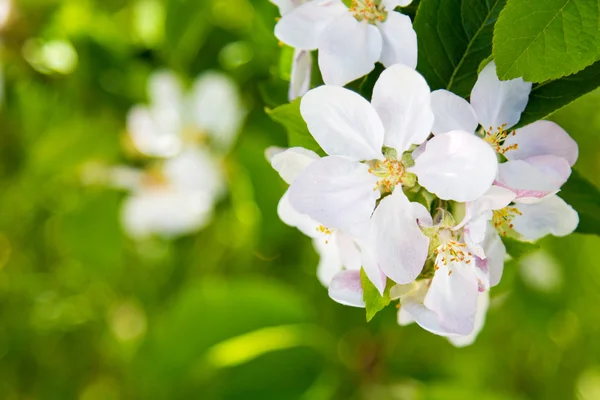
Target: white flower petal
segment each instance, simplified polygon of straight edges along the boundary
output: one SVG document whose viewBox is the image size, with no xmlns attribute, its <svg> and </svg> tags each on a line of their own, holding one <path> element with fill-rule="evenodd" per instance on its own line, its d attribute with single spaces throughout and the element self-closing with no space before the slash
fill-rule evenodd
<svg viewBox="0 0 600 400">
<path fill-rule="evenodd" d="M 455 130 L 462 130 L 470 133 L 476 131 L 478 124 L 477 117 L 473 108 L 467 101 L 451 92 L 441 89 L 431 93 L 431 103 L 434 116 L 434 122 L 432 130 L 433 134 L 440 134 Z"/>
<path fill-rule="evenodd" d="M 362 239 L 359 244 L 361 249 L 360 259 L 363 270 L 364 269 L 365 273 L 369 279 L 378 290 L 381 295 L 383 295 L 386 287 L 387 277 L 380 268 L 378 262 L 378 254 L 376 253 L 377 249 L 367 240 Z M 368 226 L 363 229 L 368 229 Z"/>
<path fill-rule="evenodd" d="M 152 74 L 149 78 L 148 83 L 148 92 L 152 105 L 162 108 L 173 108 L 179 113 L 183 111 L 184 96 L 183 93 L 183 87 L 178 77 L 171 71 L 162 70 Z"/>
<path fill-rule="evenodd" d="M 395 65 L 382 72 L 375 85 L 373 91 L 372 103 L 382 121 L 385 128 L 385 145 L 393 148 L 400 152 L 408 150 L 411 145 L 423 143 L 430 134 L 433 123 L 433 113 L 431 109 L 430 90 L 425 80 L 418 72 L 404 65 Z"/>
<path fill-rule="evenodd" d="M 279 21 L 275 27 L 275 36 L 280 40 L 290 46 L 295 48 L 307 50 L 315 50 L 318 46 L 319 40 L 328 24 L 338 15 L 349 12 L 347 8 L 340 0 L 314 0 L 309 1 L 286 13 Z"/>
<path fill-rule="evenodd" d="M 207 195 L 203 193 L 185 193 L 160 190 L 149 190 L 133 195 L 125 200 L 122 211 L 122 223 L 125 230 L 129 235 L 135 238 L 140 238 L 155 234 L 167 237 L 172 237 L 193 232 L 201 228 L 208 223 L 212 214 L 213 200 Z"/>
<path fill-rule="evenodd" d="M 322 86 L 309 91 L 302 99 L 300 109 L 303 117 L 307 123 L 309 130 L 324 151 L 331 155 L 346 156 L 358 161 L 362 160 L 383 159 L 382 150 L 384 132 L 382 123 L 373 106 L 366 100 L 356 93 L 344 88 L 332 86 Z"/>
<path fill-rule="evenodd" d="M 358 307 L 364 307 L 363 292 L 360 277 L 360 270 L 348 270 L 346 271 L 342 271 L 334 276 L 329 286 L 329 296 L 338 303 L 349 306 Z"/>
<path fill-rule="evenodd" d="M 530 82 L 526 82 L 521 78 L 505 81 L 500 81 L 497 76 L 495 63 L 492 61 L 482 70 L 472 91 L 470 99 L 473 107 L 478 117 L 480 124 L 487 130 L 491 127 L 495 129 L 506 123 L 506 129 L 514 126 L 519 120 L 523 111 L 527 105 L 532 85 Z"/>
<path fill-rule="evenodd" d="M 374 190 L 378 179 L 370 173 L 367 165 L 352 161 L 339 157 L 330 156 L 315 161 L 304 170 L 290 186 L 290 201 L 293 207 L 300 212 L 308 215 L 329 228 L 336 228 L 347 230 L 368 220 L 372 213 L 379 195 L 378 191 Z"/>
<path fill-rule="evenodd" d="M 558 196 L 553 195 L 547 197 L 541 201 L 533 204 L 520 204 L 514 205 L 523 215 L 516 215 L 513 220 L 514 229 L 526 239 L 531 240 L 536 240 L 548 234 L 556 236 L 565 236 L 571 233 L 576 229 L 579 222 L 579 217 L 576 211 Z"/>
<path fill-rule="evenodd" d="M 337 246 L 333 245 L 326 237 L 321 237 L 313 239 L 313 244 L 315 249 L 319 255 L 319 262 L 317 268 L 317 276 L 319 280 L 325 287 L 329 286 L 334 276 L 343 270 L 343 265 L 340 256 L 340 252 Z"/>
<path fill-rule="evenodd" d="M 315 152 L 299 147 L 292 147 L 276 154 L 272 155 L 269 161 L 274 169 L 279 173 L 282 178 L 286 183 L 291 184 L 304 169 L 314 161 L 320 158 Z"/>
<path fill-rule="evenodd" d="M 398 323 L 401 325 L 406 325 L 410 323 L 415 322 L 424 329 L 432 333 L 439 335 L 446 336 L 452 333 L 448 331 L 440 325 L 440 317 L 433 311 L 424 306 L 423 302 L 428 290 L 429 280 L 422 280 L 415 283 L 415 289 L 410 293 L 401 297 L 401 306 L 398 315 Z"/>
<path fill-rule="evenodd" d="M 180 192 L 202 192 L 213 198 L 218 198 L 225 190 L 225 181 L 218 163 L 213 156 L 203 149 L 195 148 L 189 148 L 177 156 L 167 160 L 163 167 L 163 173 L 170 186 Z"/>
<path fill-rule="evenodd" d="M 367 74 L 373 70 L 376 62 L 380 59 L 382 48 L 382 35 L 376 27 L 365 22 L 358 22 L 348 11 L 333 20 L 325 29 L 319 40 L 319 49 L 318 60 L 323 79 L 326 84 L 342 86 Z"/>
<path fill-rule="evenodd" d="M 232 79 L 222 73 L 212 72 L 205 72 L 197 78 L 191 92 L 190 105 L 192 114 L 197 128 L 206 133 L 210 137 L 215 148 L 222 151 L 229 150 L 237 137 L 246 115 L 246 110 L 242 103 L 238 87 Z"/>
<path fill-rule="evenodd" d="M 281 15 L 283 15 L 291 11 L 305 2 L 304 0 L 269 0 L 278 7 Z"/>
<path fill-rule="evenodd" d="M 145 155 L 157 157 L 169 157 L 173 156 L 179 152 L 182 146 L 181 139 L 179 132 L 180 127 L 177 121 L 177 116 L 174 124 L 165 121 L 165 119 L 157 118 L 147 107 L 136 106 L 129 111 L 127 118 L 127 127 L 128 133 L 136 149 Z"/>
<path fill-rule="evenodd" d="M 442 265 L 436 272 L 432 280 L 431 285 L 424 300 L 424 305 L 438 315 L 441 326 L 450 333 L 465 335 L 473 333 L 475 316 L 477 308 L 477 299 L 479 294 L 478 283 L 471 266 L 465 264 L 453 263 L 449 263 L 447 267 Z"/>
<path fill-rule="evenodd" d="M 415 165 L 409 170 L 417 175 L 419 183 L 428 190 L 443 199 L 450 199 L 462 202 L 472 201 L 480 197 L 491 187 L 497 172 L 498 166 L 496 154 L 486 142 L 472 134 L 462 131 L 453 131 L 437 135 L 428 141 L 426 149 L 415 161 Z"/>
<path fill-rule="evenodd" d="M 552 155 L 565 158 L 572 167 L 578 159 L 578 144 L 570 137 L 568 133 L 557 124 L 551 121 L 545 121 L 541 120 L 533 123 L 517 130 L 514 135 L 510 135 L 506 138 L 504 146 L 518 145 L 517 149 L 507 151 L 505 155 L 508 160 L 525 159 L 536 156 L 545 155 Z"/>
<path fill-rule="evenodd" d="M 298 97 L 303 96 L 310 88 L 312 65 L 312 57 L 310 51 L 295 49 L 293 57 L 290 85 L 288 96 L 289 100 L 291 101 Z"/>
<path fill-rule="evenodd" d="M 285 224 L 296 228 L 306 235 L 313 238 L 322 237 L 323 235 L 318 231 L 319 223 L 308 216 L 297 211 L 289 202 L 289 189 L 283 195 L 278 204 L 277 212 L 279 217 Z"/>
<path fill-rule="evenodd" d="M 400 13 L 389 11 L 386 21 L 377 24 L 383 40 L 381 55 L 379 60 L 384 66 L 388 68 L 395 64 L 402 64 L 414 69 L 417 64 L 417 37 L 409 17 Z"/>
<path fill-rule="evenodd" d="M 489 283 L 491 287 L 495 286 L 500 282 L 503 272 L 504 264 L 506 253 L 506 248 L 497 231 L 491 227 L 487 231 L 485 240 L 483 244 L 486 256 L 487 266 L 489 273 Z"/>
<path fill-rule="evenodd" d="M 501 209 L 507 206 L 516 198 L 516 194 L 511 190 L 495 185 L 494 185 L 483 195 L 474 201 L 466 203 L 466 212 L 463 221 L 452 230 L 460 229 L 462 227 L 466 224 L 472 225 L 473 221 L 482 219 L 485 221 L 492 217 L 491 211 Z M 485 218 L 485 216 L 489 216 L 489 218 Z"/>
<path fill-rule="evenodd" d="M 522 202 L 535 202 L 542 198 L 556 193 L 567 180 L 570 175 L 571 171 L 569 164 L 565 159 L 554 156 L 537 156 L 526 160 L 512 160 L 499 165 L 498 174 L 496 180 L 496 184 L 509 189 L 517 194 L 515 201 Z"/>
<path fill-rule="evenodd" d="M 448 339 L 454 346 L 459 347 L 465 347 L 471 345 L 475 341 L 485 322 L 485 318 L 488 310 L 490 301 L 489 296 L 489 292 L 484 292 L 479 295 L 477 302 L 477 311 L 475 317 L 475 322 L 473 331 L 469 334 L 464 336 L 456 335 L 449 336 Z"/>
<path fill-rule="evenodd" d="M 405 7 L 411 4 L 413 0 L 383 0 L 383 3 L 386 9 L 390 12 L 395 8 L 399 6 L 400 7 Z"/>
<path fill-rule="evenodd" d="M 417 224 L 417 217 L 413 213 L 414 209 L 406 196 L 401 190 L 397 189 L 393 193 L 382 200 L 375 211 L 371 220 L 371 232 L 373 243 L 379 266 L 384 273 L 395 282 L 401 284 L 409 283 L 415 280 L 422 270 L 428 254 L 429 238 L 424 235 Z"/>
</svg>

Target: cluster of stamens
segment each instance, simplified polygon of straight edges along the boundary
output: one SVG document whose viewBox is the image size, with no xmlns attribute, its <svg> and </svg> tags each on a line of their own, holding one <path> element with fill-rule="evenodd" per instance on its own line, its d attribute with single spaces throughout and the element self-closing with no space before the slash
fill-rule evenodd
<svg viewBox="0 0 600 400">
<path fill-rule="evenodd" d="M 492 221 L 494 226 L 502 236 L 506 236 L 509 229 L 513 229 L 513 225 L 512 221 L 515 216 L 523 214 L 516 208 L 508 206 L 502 209 L 493 211 L 493 217 Z"/>
<path fill-rule="evenodd" d="M 434 270 L 436 271 L 441 267 L 440 263 L 447 267 L 449 263 L 459 263 L 470 264 L 473 258 L 472 253 L 468 252 L 465 244 L 452 239 L 447 241 L 436 248 L 434 251 L 436 257 L 436 261 L 434 265 Z M 448 275 L 451 275 L 453 271 L 448 267 Z"/>
<path fill-rule="evenodd" d="M 387 12 L 382 4 L 380 0 L 352 0 L 350 11 L 353 15 L 358 21 L 366 21 L 371 24 L 375 24 L 377 22 L 384 22 L 387 18 Z"/>
<path fill-rule="evenodd" d="M 146 187 L 153 188 L 157 188 L 166 187 L 169 183 L 168 179 L 164 174 L 161 169 L 157 168 L 150 168 L 143 174 L 142 178 L 142 185 Z"/>
<path fill-rule="evenodd" d="M 518 144 L 514 144 L 507 146 L 503 145 L 506 139 L 509 135 L 516 135 L 516 130 L 510 131 L 506 131 L 506 124 L 501 124 L 503 125 L 494 129 L 491 125 L 485 133 L 484 140 L 491 145 L 496 152 L 500 154 L 504 154 L 509 151 L 518 149 Z"/>
<path fill-rule="evenodd" d="M 333 232 L 332 231 L 331 229 L 322 225 L 319 225 L 316 229 L 317 232 L 327 236 L 331 236 Z M 327 244 L 329 243 L 329 238 L 324 242 Z"/>
<path fill-rule="evenodd" d="M 404 179 L 406 175 L 406 171 L 402 162 L 398 160 L 385 159 L 384 161 L 376 161 L 374 165 L 369 170 L 369 172 L 379 178 L 380 178 L 375 189 L 374 190 L 380 189 L 385 193 L 391 193 L 397 185 L 402 185 Z"/>
</svg>

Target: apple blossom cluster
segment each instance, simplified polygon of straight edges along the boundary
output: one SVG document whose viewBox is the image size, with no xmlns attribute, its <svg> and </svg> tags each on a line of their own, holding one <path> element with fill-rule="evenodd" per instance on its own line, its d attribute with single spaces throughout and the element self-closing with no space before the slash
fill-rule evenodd
<svg viewBox="0 0 600 400">
<path fill-rule="evenodd" d="M 527 104 L 532 85 L 522 79 L 499 81 L 493 60 L 482 69 L 470 95 L 470 102 L 446 90 L 431 91 L 425 79 L 415 70 L 417 42 L 409 18 L 394 11 L 395 7 L 407 5 L 410 1 L 374 0 L 353 0 L 350 8 L 339 0 L 279 1 L 281 17 L 274 31 L 278 39 L 300 51 L 319 50 L 318 62 L 326 85 L 302 92 L 292 79 L 295 95 L 302 96 L 299 109 L 310 133 L 323 151 L 324 156 L 300 147 L 267 149 L 267 159 L 289 186 L 277 207 L 281 220 L 312 238 L 320 258 L 317 274 L 332 299 L 344 305 L 369 308 L 371 286 L 375 288 L 379 297 L 399 301 L 398 323 L 403 324 L 414 322 L 432 333 L 444 336 L 457 346 L 470 344 L 482 327 L 489 303 L 489 290 L 500 282 L 507 253 L 502 237 L 532 242 L 546 235 L 564 236 L 574 231 L 579 221 L 578 214 L 556 194 L 567 180 L 578 157 L 578 145 L 561 127 L 550 121 L 539 121 L 514 130 Z M 386 67 L 375 84 L 371 101 L 341 86 L 370 72 L 377 61 Z"/>
<path fill-rule="evenodd" d="M 145 167 L 140 169 L 127 166 L 111 167 L 103 171 L 103 180 L 116 187 L 130 191 L 122 206 L 122 224 L 126 232 L 133 238 L 141 238 L 153 235 L 172 237 L 197 231 L 209 222 L 216 203 L 226 191 L 226 179 L 223 165 L 223 159 L 235 141 L 246 114 L 236 83 L 221 73 L 207 72 L 200 75 L 194 82 L 190 91 L 186 94 L 181 83 L 172 72 L 160 71 L 151 75 L 148 82 L 148 93 L 151 104 L 134 106 L 129 112 L 127 118 L 127 141 L 134 151 L 144 158 Z"/>
</svg>

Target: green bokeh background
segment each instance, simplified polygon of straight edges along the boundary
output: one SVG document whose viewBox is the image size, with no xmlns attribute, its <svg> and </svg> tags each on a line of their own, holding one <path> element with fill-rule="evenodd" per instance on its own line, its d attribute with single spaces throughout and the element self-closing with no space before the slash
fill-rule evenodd
<svg viewBox="0 0 600 400">
<path fill-rule="evenodd" d="M 7 93 L 0 109 L 0 399 L 422 399 L 600 399 L 600 288 L 599 237 L 577 235 L 542 240 L 543 253 L 507 265 L 502 283 L 492 291 L 492 305 L 483 331 L 474 345 L 460 350 L 415 326 L 398 327 L 393 306 L 367 324 L 362 310 L 343 307 L 331 301 L 315 277 L 317 257 L 309 239 L 279 221 L 275 207 L 286 186 L 263 158 L 268 145 L 286 146 L 285 131 L 266 116 L 263 107 L 285 102 L 285 71 L 279 71 L 281 49 L 272 33 L 278 10 L 266 0 L 19 0 L 5 30 L 1 32 L 0 60 L 4 66 Z M 127 109 L 144 100 L 146 79 L 153 70 L 164 67 L 173 69 L 189 81 L 206 69 L 222 69 L 239 83 L 251 112 L 237 144 L 226 161 L 230 193 L 218 206 L 212 225 L 200 232 L 170 242 L 155 238 L 136 243 L 124 235 L 117 219 L 124 193 L 81 182 L 82 170 L 91 162 L 114 164 L 130 162 L 122 147 Z M 557 113 L 554 118 L 579 141 L 581 154 L 576 170 L 600 186 L 600 92 L 593 92 Z"/>
</svg>

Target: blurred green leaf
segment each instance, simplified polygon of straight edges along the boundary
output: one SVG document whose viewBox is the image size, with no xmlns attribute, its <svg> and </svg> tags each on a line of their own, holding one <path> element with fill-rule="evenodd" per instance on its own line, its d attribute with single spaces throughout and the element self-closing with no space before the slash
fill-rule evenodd
<svg viewBox="0 0 600 400">
<path fill-rule="evenodd" d="M 418 70 L 423 74 L 432 90 L 437 89 L 448 89 L 463 97 L 468 96 L 477 78 L 477 70 L 481 62 L 492 53 L 492 36 L 494 24 L 506 0 L 422 0 L 414 22 L 414 28 L 418 36 L 419 53 Z"/>
<path fill-rule="evenodd" d="M 202 45 L 213 27 L 209 20 L 211 13 L 211 1 L 183 0 L 167 0 L 165 28 L 165 35 L 168 52 L 173 63 L 180 68 L 186 68 L 197 54 L 198 50 Z"/>
<path fill-rule="evenodd" d="M 303 147 L 307 149 L 315 151 L 319 154 L 323 154 L 323 152 L 318 144 L 309 131 L 307 125 L 300 112 L 300 98 L 298 98 L 291 102 L 292 103 L 282 105 L 273 109 L 265 108 L 266 112 L 272 120 L 277 122 L 284 126 L 287 131 L 288 137 L 288 143 L 289 147 Z"/>
<path fill-rule="evenodd" d="M 579 213 L 580 221 L 576 231 L 582 233 L 600 235 L 600 190 L 576 171 L 574 169 L 569 179 L 562 189 L 559 195 Z"/>
<path fill-rule="evenodd" d="M 517 127 L 521 127 L 536 121 L 547 118 L 556 111 L 567 105 L 583 95 L 592 91 L 600 86 L 600 61 L 577 73 L 563 78 L 539 84 L 534 86 L 531 92 L 527 106 L 522 115 Z"/>
<path fill-rule="evenodd" d="M 540 245 L 535 243 L 525 242 L 509 237 L 502 237 L 502 240 L 506 248 L 507 253 L 514 259 L 517 260 L 528 254 L 537 250 L 540 248 Z"/>
<path fill-rule="evenodd" d="M 389 288 L 386 287 L 383 297 L 367 276 L 363 269 L 361 267 L 360 275 L 361 283 L 363 290 L 363 299 L 365 303 L 366 317 L 367 322 L 370 322 L 376 314 L 390 304 L 391 300 L 389 292 Z"/>
<path fill-rule="evenodd" d="M 521 77 L 530 82 L 543 82 L 550 79 L 555 79 L 578 72 L 598 60 L 600 45 L 600 5 L 599 1 L 581 0 L 508 0 L 506 6 L 499 16 L 494 32 L 494 53 L 499 79 L 506 80 Z"/>
</svg>

